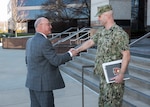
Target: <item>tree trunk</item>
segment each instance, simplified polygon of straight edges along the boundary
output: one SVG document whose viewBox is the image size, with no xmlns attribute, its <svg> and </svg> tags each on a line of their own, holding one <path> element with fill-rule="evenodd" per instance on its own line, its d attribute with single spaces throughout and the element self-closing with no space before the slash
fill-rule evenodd
<svg viewBox="0 0 150 107">
<path fill-rule="evenodd" d="M 17 31 L 15 29 L 15 37 L 17 37 Z"/>
</svg>

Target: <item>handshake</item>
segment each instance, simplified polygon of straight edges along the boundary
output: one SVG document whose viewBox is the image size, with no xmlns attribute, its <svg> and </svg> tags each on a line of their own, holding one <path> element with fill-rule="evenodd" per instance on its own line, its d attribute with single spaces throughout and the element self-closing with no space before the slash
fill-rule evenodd
<svg viewBox="0 0 150 107">
<path fill-rule="evenodd" d="M 69 54 L 70 53 L 72 57 L 75 56 L 77 56 L 79 52 L 79 50 L 74 48 L 72 48 L 69 50 Z"/>
</svg>

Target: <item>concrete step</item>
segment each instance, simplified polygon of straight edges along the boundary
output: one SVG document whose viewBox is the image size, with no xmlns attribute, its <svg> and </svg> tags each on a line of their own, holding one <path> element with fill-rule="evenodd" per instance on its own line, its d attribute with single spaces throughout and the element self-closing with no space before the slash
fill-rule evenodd
<svg viewBox="0 0 150 107">
<path fill-rule="evenodd" d="M 93 65 L 93 62 L 89 60 L 83 58 L 77 57 L 76 59 L 75 57 L 73 61 L 68 61 L 70 62 L 66 63 L 66 66 L 74 68 L 80 71 L 82 71 L 82 67 L 85 66 L 89 65 Z M 88 68 L 84 69 L 91 73 L 92 76 L 93 74 L 93 68 L 89 67 L 91 68 Z M 83 61 L 84 60 L 86 61 Z M 85 71 L 85 73 L 86 73 L 86 72 Z"/>
<path fill-rule="evenodd" d="M 131 104 L 136 106 L 137 107 L 150 107 L 147 105 L 150 105 L 150 101 L 149 103 L 150 99 L 150 96 L 144 94 L 140 92 L 135 90 L 128 87 L 125 87 L 124 98 L 123 99 L 129 103 L 131 103 Z"/>
<path fill-rule="evenodd" d="M 145 68 L 147 67 L 144 68 L 139 66 L 138 66 L 133 63 L 130 63 L 128 68 L 129 70 L 129 74 L 132 76 L 136 77 L 140 79 L 142 79 L 146 81 L 150 81 L 150 67 Z"/>
<path fill-rule="evenodd" d="M 141 91 L 141 92 L 150 96 L 150 81 L 146 81 L 142 79 L 140 79 L 136 77 L 131 76 L 131 80 L 130 78 L 128 81 L 127 80 L 125 85 L 128 87 L 134 88 L 136 90 Z M 142 91 L 143 90 L 145 91 Z"/>
<path fill-rule="evenodd" d="M 126 93 L 123 98 L 124 99 L 123 102 L 123 107 L 150 107 L 150 105 L 143 102 L 139 100 L 135 100 L 135 98 L 131 96 L 128 95 L 127 97 Z"/>
<path fill-rule="evenodd" d="M 131 56 L 130 64 L 131 63 L 135 63 L 133 64 L 144 68 L 147 67 L 145 68 L 150 67 L 150 58 L 139 57 L 135 56 Z"/>
<path fill-rule="evenodd" d="M 87 58 L 80 56 L 79 57 L 75 57 L 74 60 L 75 61 L 83 64 L 84 65 L 94 65 L 94 60 L 91 60 Z"/>
<path fill-rule="evenodd" d="M 125 97 L 124 95 L 122 106 L 123 107 L 136 107 L 136 106 L 129 102 L 125 100 L 124 101 Z"/>
<path fill-rule="evenodd" d="M 87 53 L 90 53 L 96 55 L 96 49 L 94 48 L 89 48 L 87 51 Z"/>
<path fill-rule="evenodd" d="M 130 47 L 130 51 L 132 56 L 137 56 L 141 57 L 150 58 L 150 38 L 145 38 L 141 40 L 136 43 Z M 132 39 L 131 42 L 135 41 L 137 39 Z"/>
<path fill-rule="evenodd" d="M 84 72 L 83 79 L 84 83 L 83 84 L 87 86 L 96 92 L 99 93 L 99 87 L 98 89 L 99 85 L 99 79 L 100 81 L 99 77 L 93 74 L 92 75 L 90 71 L 90 74 L 88 74 L 88 70 L 85 70 Z M 73 68 L 68 66 L 62 65 L 60 67 L 61 70 L 74 78 L 80 82 L 82 82 L 82 71 L 75 68 Z"/>
<path fill-rule="evenodd" d="M 149 55 L 150 51 L 150 45 L 145 46 L 145 45 L 142 46 L 141 44 L 139 48 L 139 46 L 135 47 L 131 47 L 130 49 L 131 55 L 136 56 L 148 58 L 150 58 L 150 53 Z"/>
<path fill-rule="evenodd" d="M 64 65 L 63 66 L 63 67 L 70 68 L 70 70 L 74 70 L 78 72 L 84 72 L 84 75 L 86 75 L 97 80 L 97 75 L 95 75 L 93 71 L 94 65 L 94 61 L 89 60 L 81 57 L 76 57 L 72 60 L 74 61 L 70 61 Z M 81 70 L 83 70 L 82 67 L 85 66 L 89 66 L 90 65 L 91 66 L 92 64 L 93 67 L 84 68 L 84 71 Z M 99 82 L 99 79 L 98 80 Z"/>
<path fill-rule="evenodd" d="M 127 81 L 126 80 L 126 84 L 125 87 L 126 85 L 125 91 L 125 95 L 134 97 L 135 100 L 139 100 L 145 103 L 145 104 L 149 104 L 150 106 L 150 101 L 149 103 L 150 99 L 150 90 L 149 92 L 150 89 L 145 87 L 142 87 L 142 85 L 135 84 L 132 82 L 130 81 L 134 81 L 132 79 Z M 149 84 L 150 86 L 150 83 L 146 83 Z"/>
<path fill-rule="evenodd" d="M 66 63 L 66 66 L 69 67 L 76 69 L 80 71 L 82 70 L 83 63 L 75 62 L 74 60 L 72 61 L 68 61 L 70 62 Z"/>
<path fill-rule="evenodd" d="M 88 59 L 94 61 L 95 59 L 95 55 L 90 53 L 84 52 L 80 54 L 80 56 L 86 58 L 84 59 Z"/>
</svg>

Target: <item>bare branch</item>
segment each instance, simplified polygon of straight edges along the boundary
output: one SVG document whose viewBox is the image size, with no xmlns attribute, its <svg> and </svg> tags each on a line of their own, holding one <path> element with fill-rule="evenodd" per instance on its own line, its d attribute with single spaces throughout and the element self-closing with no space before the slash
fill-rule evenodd
<svg viewBox="0 0 150 107">
<path fill-rule="evenodd" d="M 12 14 L 12 19 L 13 27 L 15 32 L 15 36 L 17 36 L 17 31 L 19 26 L 17 25 L 20 23 L 24 23 L 22 22 L 26 21 L 26 18 L 28 14 L 24 9 L 23 11 L 24 1 L 25 0 L 12 0 L 11 6 Z"/>
</svg>

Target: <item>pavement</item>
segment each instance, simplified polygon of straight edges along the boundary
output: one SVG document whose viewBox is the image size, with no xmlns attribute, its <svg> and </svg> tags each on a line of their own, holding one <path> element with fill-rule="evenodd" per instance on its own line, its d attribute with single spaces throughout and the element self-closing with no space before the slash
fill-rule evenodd
<svg viewBox="0 0 150 107">
<path fill-rule="evenodd" d="M 25 58 L 24 60 L 25 54 L 25 50 L 7 49 L 3 49 L 1 46 L 0 48 L 0 107 L 30 107 L 30 101 L 28 89 L 25 87 L 25 83 L 27 71 L 25 63 Z M 82 84 L 77 81 L 68 75 L 62 72 L 61 72 L 65 82 L 66 86 L 65 88 L 57 90 L 54 91 L 55 102 L 55 106 L 58 107 L 82 107 Z M 98 94 L 91 90 L 87 87 L 84 87 L 84 107 L 98 107 Z"/>
</svg>

